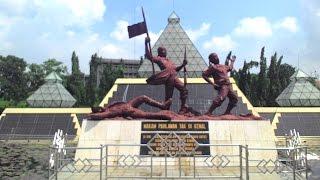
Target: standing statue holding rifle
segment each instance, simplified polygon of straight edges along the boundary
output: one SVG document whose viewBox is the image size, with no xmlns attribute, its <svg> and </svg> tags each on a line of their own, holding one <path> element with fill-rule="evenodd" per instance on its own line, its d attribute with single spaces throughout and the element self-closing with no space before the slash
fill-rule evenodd
<svg viewBox="0 0 320 180">
<path fill-rule="evenodd" d="M 232 91 L 231 86 L 231 85 L 228 74 L 233 68 L 234 63 L 236 59 L 236 56 L 232 56 L 232 58 L 228 57 L 232 54 L 230 53 L 226 60 L 230 62 L 226 65 L 219 64 L 219 58 L 217 54 L 212 52 L 209 56 L 209 60 L 211 64 L 207 70 L 203 72 L 202 76 L 208 83 L 213 85 L 214 87 L 218 92 L 218 96 L 213 100 L 212 104 L 206 113 L 206 115 L 211 115 L 214 110 L 222 104 L 226 97 L 230 98 L 229 99 L 229 103 L 227 108 L 224 114 L 230 114 L 232 109 L 235 107 L 238 101 L 236 94 Z M 209 76 L 213 76 L 214 82 L 212 82 L 209 78 Z"/>
</svg>

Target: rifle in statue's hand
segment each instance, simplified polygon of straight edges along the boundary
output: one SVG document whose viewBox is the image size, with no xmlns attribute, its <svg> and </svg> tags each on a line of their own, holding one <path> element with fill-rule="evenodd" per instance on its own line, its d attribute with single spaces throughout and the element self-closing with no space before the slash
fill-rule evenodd
<svg viewBox="0 0 320 180">
<path fill-rule="evenodd" d="M 229 65 L 229 60 L 231 59 L 232 51 L 230 51 L 227 56 L 225 61 L 225 65 Z"/>
</svg>

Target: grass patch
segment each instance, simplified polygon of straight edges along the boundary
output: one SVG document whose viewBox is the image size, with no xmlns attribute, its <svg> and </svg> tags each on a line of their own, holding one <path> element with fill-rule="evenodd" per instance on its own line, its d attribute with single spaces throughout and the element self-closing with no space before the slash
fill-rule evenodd
<svg viewBox="0 0 320 180">
<path fill-rule="evenodd" d="M 26 141 L 11 141 L 7 142 L 3 141 L 0 141 L 0 179 L 48 179 L 49 155 L 49 146 L 53 143 L 49 140 L 44 140 L 40 141 L 32 141 L 28 142 Z M 68 146 L 76 146 L 77 142 L 69 141 Z"/>
</svg>

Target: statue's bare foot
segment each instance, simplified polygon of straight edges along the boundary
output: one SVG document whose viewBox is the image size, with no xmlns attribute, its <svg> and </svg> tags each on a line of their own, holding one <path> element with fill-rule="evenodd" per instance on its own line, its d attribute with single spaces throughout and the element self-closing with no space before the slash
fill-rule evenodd
<svg viewBox="0 0 320 180">
<path fill-rule="evenodd" d="M 93 113 L 97 113 L 102 112 L 105 110 L 101 107 L 91 107 L 92 114 Z"/>
<path fill-rule="evenodd" d="M 89 114 L 87 117 L 87 119 L 94 120 L 101 120 L 104 119 L 99 116 L 94 114 Z"/>
<path fill-rule="evenodd" d="M 168 99 L 168 100 L 164 102 L 164 105 L 163 110 L 169 110 L 170 107 L 172 103 L 172 98 Z"/>
<path fill-rule="evenodd" d="M 241 117 L 249 117 L 254 115 L 251 113 L 247 113 L 249 114 L 240 114 Z"/>
<path fill-rule="evenodd" d="M 201 113 L 191 107 L 188 107 L 188 112 L 190 112 L 194 115 L 196 116 L 200 116 L 201 114 Z"/>
<path fill-rule="evenodd" d="M 186 106 L 183 107 L 182 106 L 178 113 L 178 114 L 182 114 L 180 115 L 185 114 L 189 112 L 188 110 L 188 107 Z"/>
</svg>

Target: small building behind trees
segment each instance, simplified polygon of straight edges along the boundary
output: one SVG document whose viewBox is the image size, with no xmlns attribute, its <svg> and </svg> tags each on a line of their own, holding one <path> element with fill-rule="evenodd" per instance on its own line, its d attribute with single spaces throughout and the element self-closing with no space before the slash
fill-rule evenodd
<svg viewBox="0 0 320 180">
<path fill-rule="evenodd" d="M 120 59 L 106 58 L 98 57 L 96 53 L 91 57 L 90 68 L 93 70 L 89 73 L 93 73 L 96 75 L 92 75 L 95 77 L 96 81 L 96 87 L 99 87 L 101 79 L 102 79 L 104 68 L 109 65 L 115 69 L 121 67 L 123 70 L 123 76 L 126 78 L 137 78 L 138 76 L 138 70 L 140 66 L 142 63 L 142 57 L 140 60 L 136 59 Z"/>
</svg>

